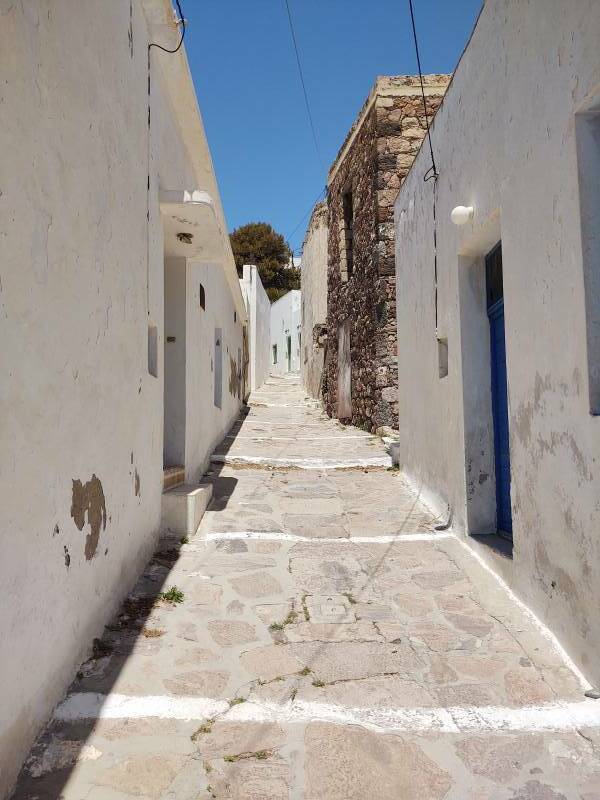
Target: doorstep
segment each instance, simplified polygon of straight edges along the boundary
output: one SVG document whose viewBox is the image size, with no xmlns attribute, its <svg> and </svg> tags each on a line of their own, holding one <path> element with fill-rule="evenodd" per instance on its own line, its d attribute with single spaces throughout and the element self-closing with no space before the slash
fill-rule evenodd
<svg viewBox="0 0 600 800">
<path fill-rule="evenodd" d="M 186 484 L 184 483 L 164 491 L 162 496 L 161 537 L 166 538 L 179 538 L 191 536 L 195 534 L 212 497 L 213 489 L 212 484 L 198 485 Z"/>
</svg>

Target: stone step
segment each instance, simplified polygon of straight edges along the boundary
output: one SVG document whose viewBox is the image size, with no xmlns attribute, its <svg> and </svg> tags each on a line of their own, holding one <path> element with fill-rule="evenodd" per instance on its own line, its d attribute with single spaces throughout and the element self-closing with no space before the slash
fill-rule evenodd
<svg viewBox="0 0 600 800">
<path fill-rule="evenodd" d="M 162 510 L 161 533 L 162 538 L 191 536 L 195 534 L 213 494 L 213 488 L 211 484 L 200 485 L 182 484 L 162 492 Z"/>
<path fill-rule="evenodd" d="M 185 482 L 185 471 L 184 466 L 172 466 L 163 468 L 163 491 L 166 491 Z"/>
</svg>

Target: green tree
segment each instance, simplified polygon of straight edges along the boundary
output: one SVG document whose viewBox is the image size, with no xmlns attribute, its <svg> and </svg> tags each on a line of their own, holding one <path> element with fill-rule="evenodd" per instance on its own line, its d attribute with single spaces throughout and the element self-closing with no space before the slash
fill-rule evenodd
<svg viewBox="0 0 600 800">
<path fill-rule="evenodd" d="M 288 264 L 292 254 L 283 236 L 275 231 L 270 224 L 262 222 L 246 224 L 235 229 L 230 236 L 231 244 L 238 273 L 241 277 L 243 264 L 253 264 L 257 266 L 263 284 L 271 302 L 284 295 L 288 290 L 300 288 L 300 270 L 296 268 L 289 268 Z"/>
</svg>

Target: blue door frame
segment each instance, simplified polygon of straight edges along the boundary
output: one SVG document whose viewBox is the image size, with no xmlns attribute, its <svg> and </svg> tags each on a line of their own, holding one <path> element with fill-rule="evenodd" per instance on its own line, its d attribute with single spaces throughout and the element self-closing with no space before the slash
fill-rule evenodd
<svg viewBox="0 0 600 800">
<path fill-rule="evenodd" d="M 502 298 L 487 309 L 490 325 L 491 375 L 492 403 L 494 435 L 496 486 L 497 525 L 498 531 L 512 538 L 512 522 L 510 488 L 511 481 L 507 381 L 504 314 L 504 302 Z"/>
</svg>

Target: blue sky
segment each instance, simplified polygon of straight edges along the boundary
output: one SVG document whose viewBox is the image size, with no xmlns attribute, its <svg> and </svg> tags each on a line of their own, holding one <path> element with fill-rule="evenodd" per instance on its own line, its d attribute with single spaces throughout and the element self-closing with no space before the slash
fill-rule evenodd
<svg viewBox="0 0 600 800">
<path fill-rule="evenodd" d="M 186 48 L 208 136 L 230 230 L 249 221 L 267 221 L 288 238 L 325 185 L 327 171 L 377 75 L 417 73 L 407 0 L 289 0 L 323 165 L 319 164 L 304 104 L 284 0 L 182 0 L 187 25 Z M 467 41 L 480 8 L 481 0 L 413 0 L 424 72 L 452 72 Z M 294 249 L 300 249 L 306 226 L 305 220 L 290 240 Z"/>
</svg>

